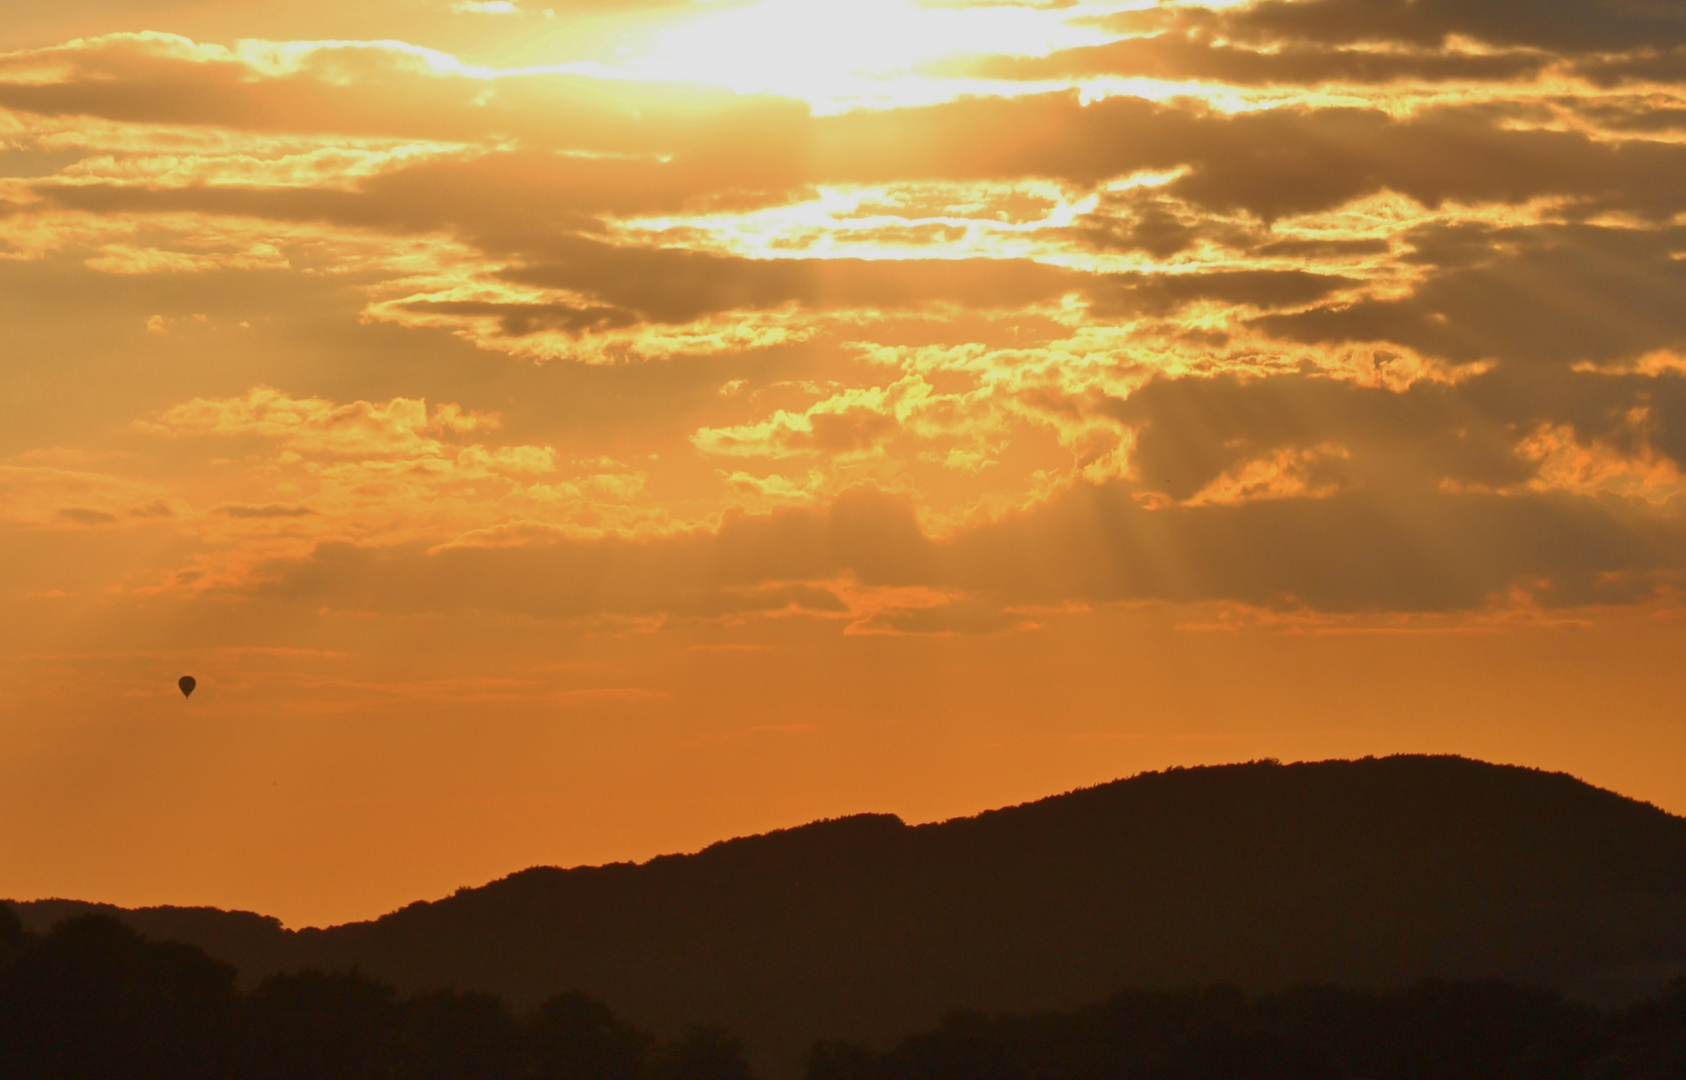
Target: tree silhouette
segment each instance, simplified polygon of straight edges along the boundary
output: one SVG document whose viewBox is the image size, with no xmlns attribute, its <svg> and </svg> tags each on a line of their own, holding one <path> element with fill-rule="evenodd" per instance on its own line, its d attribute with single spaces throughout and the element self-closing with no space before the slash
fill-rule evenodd
<svg viewBox="0 0 1686 1080">
<path fill-rule="evenodd" d="M 238 993 L 233 971 L 189 945 L 149 941 L 110 917 L 84 916 L 65 920 L 43 935 L 27 934 L 11 909 L 0 903 L 0 1080 L 754 1080 L 740 1040 L 720 1027 L 697 1026 L 664 1043 L 619 1019 L 607 1005 L 579 993 L 560 994 L 520 1017 L 493 995 L 441 989 L 404 998 L 355 972 L 306 971 L 270 978 L 248 993 Z M 1550 991 L 1495 981 L 1426 981 L 1382 992 L 1313 985 L 1254 997 L 1228 985 L 1195 990 L 1126 991 L 1085 1009 L 1023 1014 L 960 1013 L 879 1053 L 858 1042 L 817 1041 L 807 1057 L 806 1080 L 1677 1080 L 1686 1077 L 1686 979 L 1633 1006 L 1603 1012 Z"/>
<path fill-rule="evenodd" d="M 399 1074 L 417 1080 L 509 1080 L 520 1075 L 520 1028 L 504 1002 L 495 996 L 476 992 L 441 991 L 421 995 L 403 1003 L 400 1025 Z"/>
<path fill-rule="evenodd" d="M 390 1076 L 399 1057 L 399 1012 L 392 992 L 352 973 L 303 972 L 273 977 L 257 989 L 248 1003 L 249 1018 L 247 1068 L 254 1080 L 291 1080 L 305 1076 L 326 1080 L 368 1080 Z"/>
<path fill-rule="evenodd" d="M 751 1073 L 743 1054 L 742 1043 L 723 1029 L 712 1026 L 695 1026 L 665 1048 L 656 1063 L 655 1080 L 751 1080 Z"/>
<path fill-rule="evenodd" d="M 578 992 L 555 996 L 542 1004 L 525 1025 L 533 1080 L 637 1080 L 647 1072 L 647 1060 L 653 1040 L 647 1035 L 622 1024 L 608 1007 Z"/>
<path fill-rule="evenodd" d="M 225 1075 L 237 1016 L 233 969 L 184 944 L 147 942 L 123 924 L 100 916 L 69 919 L 34 943 L 9 932 L 15 952 L 7 965 L 0 1001 L 5 1032 L 0 1038 L 6 1075 L 44 1080 L 122 1080 L 158 1076 L 203 1080 Z"/>
</svg>

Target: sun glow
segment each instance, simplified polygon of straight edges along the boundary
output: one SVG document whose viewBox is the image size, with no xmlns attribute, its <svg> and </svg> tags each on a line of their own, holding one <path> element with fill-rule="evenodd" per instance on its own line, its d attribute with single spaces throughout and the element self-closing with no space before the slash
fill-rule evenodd
<svg viewBox="0 0 1686 1080">
<path fill-rule="evenodd" d="M 861 105 L 905 104 L 932 96 L 931 79 L 920 74 L 946 58 L 972 53 L 1039 55 L 1057 49 L 1102 43 L 1111 35 L 1070 24 L 1067 12 L 1029 7 L 953 8 L 923 6 L 913 0 L 863 0 L 845 5 L 829 0 L 765 0 L 752 6 L 723 6 L 657 32 L 649 49 L 617 66 L 635 76 L 721 85 L 742 93 L 770 93 L 807 100 L 821 112 Z"/>
</svg>

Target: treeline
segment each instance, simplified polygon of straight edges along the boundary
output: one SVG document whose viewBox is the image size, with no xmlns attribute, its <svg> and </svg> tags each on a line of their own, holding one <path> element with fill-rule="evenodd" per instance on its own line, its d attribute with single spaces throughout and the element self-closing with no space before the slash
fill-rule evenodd
<svg viewBox="0 0 1686 1080">
<path fill-rule="evenodd" d="M 606 1006 L 581 994 L 562 994 L 519 1016 L 495 995 L 447 990 L 400 999 L 388 988 L 353 973 L 300 972 L 272 977 L 246 994 L 237 991 L 235 970 L 187 944 L 149 941 L 109 916 L 84 916 L 66 920 L 44 935 L 26 934 L 12 909 L 0 904 L 0 1080 L 750 1080 L 741 1045 L 721 1030 L 701 1027 L 666 1042 L 620 1022 Z"/>
<path fill-rule="evenodd" d="M 46 935 L 26 934 L 11 909 L 0 904 L 0 1080 L 751 1080 L 740 1043 L 719 1029 L 700 1027 L 666 1042 L 623 1023 L 604 1005 L 581 994 L 563 994 L 522 1015 L 493 995 L 449 990 L 404 998 L 356 973 L 302 972 L 277 976 L 242 994 L 233 969 L 184 944 L 148 941 L 113 918 L 87 915 L 62 922 Z M 1128 992 L 1078 1012 L 991 1016 L 962 1013 L 881 1053 L 855 1043 L 821 1041 L 809 1056 L 805 1080 L 1676 1080 L 1686 1077 L 1686 979 L 1656 999 L 1605 1012 L 1546 991 L 1497 982 L 1423 982 L 1405 989 L 1374 993 L 1311 986 L 1252 998 L 1229 986 L 1185 992 Z"/>
<path fill-rule="evenodd" d="M 1607 1013 L 1548 992 L 1496 981 L 1452 982 L 1430 980 L 1394 992 L 1370 993 L 1316 986 L 1250 998 L 1231 986 L 1184 992 L 1127 992 L 1083 1011 L 1020 1016 L 953 1015 L 935 1031 L 911 1037 L 881 1055 L 855 1043 L 820 1042 L 810 1055 L 806 1080 L 1686 1080 L 1686 979 L 1676 983 L 1662 997 Z"/>
</svg>

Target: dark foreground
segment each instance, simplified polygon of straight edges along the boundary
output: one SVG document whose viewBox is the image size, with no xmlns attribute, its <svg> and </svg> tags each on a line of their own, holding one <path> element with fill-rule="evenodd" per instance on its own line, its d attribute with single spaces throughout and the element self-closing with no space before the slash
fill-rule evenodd
<svg viewBox="0 0 1686 1080">
<path fill-rule="evenodd" d="M 41 935 L 27 933 L 13 911 L 0 905 L 0 1079 L 24 1080 L 749 1080 L 740 1043 L 720 1028 L 698 1027 L 663 1042 L 619 1020 L 609 1008 L 579 993 L 562 994 L 518 1014 L 499 997 L 477 992 L 438 991 L 405 997 L 357 974 L 305 971 L 274 976 L 242 994 L 232 969 L 190 945 L 147 941 L 113 918 L 81 915 Z M 1432 981 L 1378 994 L 1315 986 L 1252 997 L 1228 986 L 1196 991 L 1125 992 L 1089 1009 L 1021 1015 L 960 1014 L 881 1053 L 859 1043 L 816 1041 L 807 1059 L 807 1080 L 1475 1080 L 1678 1080 L 1686 1075 L 1686 979 L 1660 996 L 1618 1009 L 1600 1010 L 1546 991 L 1495 981 Z"/>
<path fill-rule="evenodd" d="M 698 853 L 602 867 L 536 868 L 363 923 L 294 931 L 258 914 L 182 908 L 122 909 L 59 899 L 17 904 L 24 925 L 41 933 L 74 914 L 109 914 L 150 939 L 189 942 L 236 969 L 243 988 L 287 972 L 356 970 L 406 996 L 456 988 L 497 995 L 522 1012 L 570 990 L 604 1002 L 629 1023 L 671 1039 L 700 1021 L 737 1033 L 755 1070 L 773 1080 L 796 1080 L 816 1037 L 890 1046 L 937 1026 L 951 1009 L 1024 1014 L 1077 1009 L 1126 987 L 1237 985 L 1252 994 L 1312 983 L 1354 987 L 1404 987 L 1428 978 L 1548 987 L 1611 1010 L 1657 994 L 1686 972 L 1686 819 L 1562 775 L 1446 757 L 1399 757 L 1286 765 L 1267 762 L 1154 773 L 951 822 L 911 827 L 889 815 L 864 815 L 716 844 Z"/>
</svg>

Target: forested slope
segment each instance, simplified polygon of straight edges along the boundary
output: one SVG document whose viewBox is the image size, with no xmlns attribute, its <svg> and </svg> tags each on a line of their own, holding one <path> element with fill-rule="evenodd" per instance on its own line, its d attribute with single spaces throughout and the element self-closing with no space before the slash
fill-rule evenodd
<svg viewBox="0 0 1686 1080">
<path fill-rule="evenodd" d="M 790 1073 L 815 1037 L 861 1038 L 886 1046 L 961 1007 L 992 1011 L 1068 1008 L 1131 987 L 1232 984 L 1259 990 L 1312 981 L 1357 986 L 1398 986 L 1422 977 L 1499 977 L 1609 1002 L 1655 991 L 1686 967 L 1686 820 L 1562 775 L 1446 757 L 1400 757 L 1287 765 L 1264 763 L 1154 773 L 968 818 L 911 828 L 892 816 L 862 815 L 718 844 L 692 855 L 577 869 L 536 868 L 369 922 L 291 933 L 255 917 L 176 909 L 115 913 L 148 934 L 194 941 L 253 976 L 288 967 L 355 968 L 407 991 L 447 986 L 495 991 L 524 1006 L 569 988 L 593 994 L 636 1023 L 669 1032 L 702 1020 L 741 1032 L 756 1059 L 773 1072 Z M 74 904 L 18 906 L 32 926 L 73 912 Z"/>
</svg>

